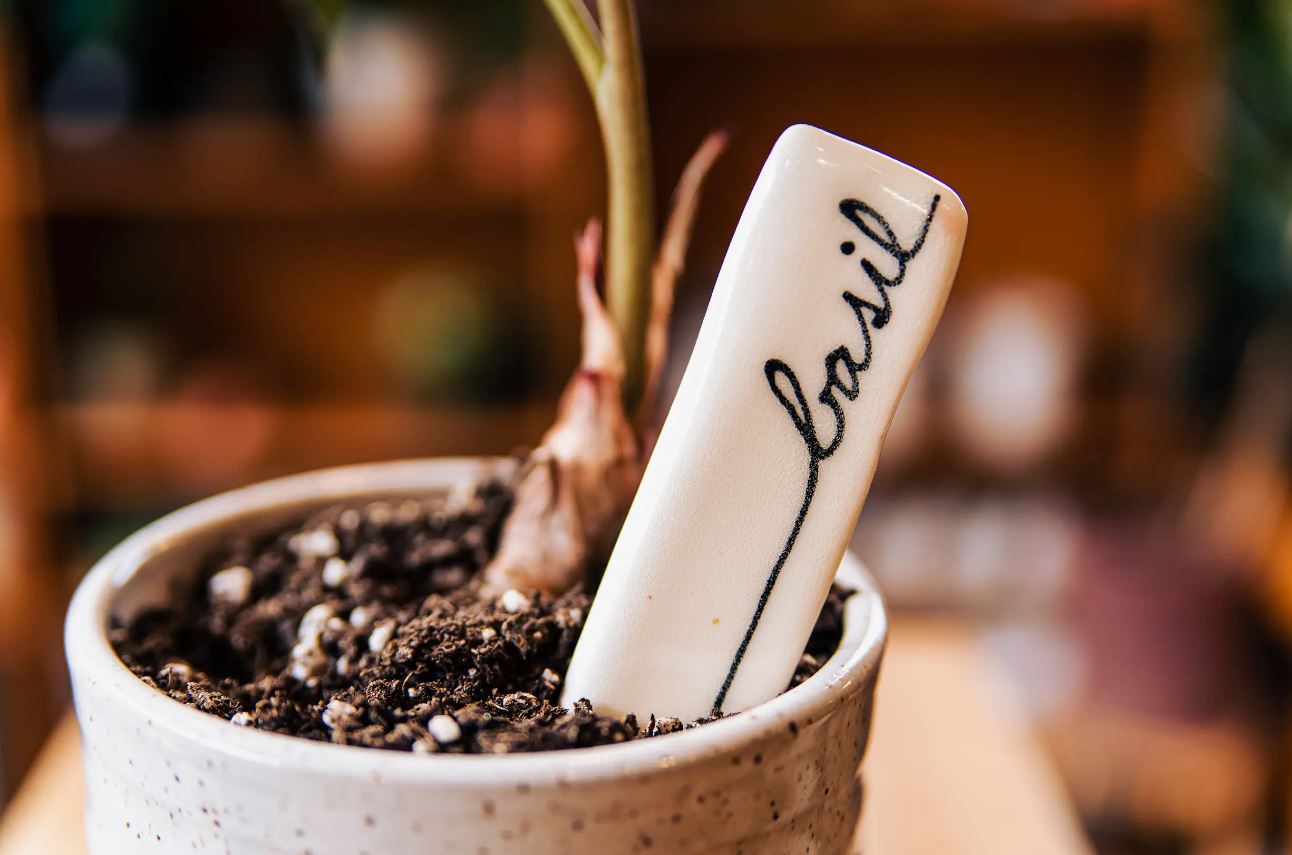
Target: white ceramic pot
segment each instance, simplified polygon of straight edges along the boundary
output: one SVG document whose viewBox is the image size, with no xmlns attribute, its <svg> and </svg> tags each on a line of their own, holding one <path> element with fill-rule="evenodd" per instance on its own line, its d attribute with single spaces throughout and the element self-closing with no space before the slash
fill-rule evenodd
<svg viewBox="0 0 1292 855">
<path fill-rule="evenodd" d="M 194 572 L 202 556 L 231 533 L 259 533 L 338 500 L 430 493 L 509 464 L 491 459 L 440 459 L 344 467 L 279 479 L 213 497 L 172 513 L 128 538 L 93 567 L 77 592 L 67 618 L 66 645 L 84 746 L 89 844 L 94 855 L 147 852 L 290 853 L 315 855 L 421 853 L 592 853 L 647 852 L 833 853 L 850 851 L 862 801 L 860 766 L 869 731 L 873 695 L 886 636 L 885 611 L 869 577 L 854 558 L 846 557 L 838 579 L 856 592 L 847 601 L 844 642 L 822 670 L 804 684 L 756 708 L 701 728 L 632 743 L 548 753 L 495 756 L 425 756 L 319 743 L 242 728 L 175 702 L 139 681 L 119 662 L 107 638 L 108 623 L 162 600 L 175 580 Z"/>
</svg>

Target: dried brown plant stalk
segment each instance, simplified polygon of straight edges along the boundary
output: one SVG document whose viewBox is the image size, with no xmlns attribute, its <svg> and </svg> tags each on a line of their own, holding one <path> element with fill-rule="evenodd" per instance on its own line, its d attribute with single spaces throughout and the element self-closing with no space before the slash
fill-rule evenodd
<svg viewBox="0 0 1292 855">
<path fill-rule="evenodd" d="M 600 224 L 594 218 L 576 238 L 577 288 L 582 327 L 582 361 L 562 393 L 556 420 L 524 462 L 516 479 L 514 506 L 503 529 L 497 554 L 483 573 L 487 586 L 497 592 L 510 588 L 561 593 L 583 580 L 590 560 L 607 552 L 636 490 L 644 466 L 647 443 L 629 416 L 624 402 L 625 360 L 621 336 L 597 289 L 601 236 Z M 678 186 L 651 277 L 651 306 L 646 334 L 645 388 L 653 402 L 666 360 L 673 293 L 682 268 L 704 179 L 726 144 L 726 135 L 710 134 L 689 163 Z M 651 407 L 643 402 L 636 424 L 651 425 Z"/>
</svg>

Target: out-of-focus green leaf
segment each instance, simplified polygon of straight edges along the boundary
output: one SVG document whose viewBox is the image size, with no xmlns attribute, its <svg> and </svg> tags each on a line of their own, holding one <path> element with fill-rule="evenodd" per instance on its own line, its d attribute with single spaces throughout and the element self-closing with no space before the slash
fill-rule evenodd
<svg viewBox="0 0 1292 855">
<path fill-rule="evenodd" d="M 326 53 L 327 43 L 334 33 L 347 5 L 347 0 L 287 0 L 289 9 L 302 21 L 304 32 L 309 41 L 309 50 L 315 63 L 320 65 Z"/>
<path fill-rule="evenodd" d="M 326 38 L 332 34 L 347 4 L 347 0 L 297 0 L 312 10 L 319 32 Z"/>
</svg>

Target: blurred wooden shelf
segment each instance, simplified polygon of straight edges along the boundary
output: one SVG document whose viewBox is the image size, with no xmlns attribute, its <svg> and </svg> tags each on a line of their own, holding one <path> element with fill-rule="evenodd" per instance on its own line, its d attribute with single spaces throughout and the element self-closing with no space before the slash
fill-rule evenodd
<svg viewBox="0 0 1292 855">
<path fill-rule="evenodd" d="M 536 443 L 554 416 L 554 401 L 531 404 L 486 406 L 432 405 L 333 404 L 300 406 L 229 407 L 176 404 L 82 404 L 58 406 L 51 412 L 55 431 L 65 438 L 78 472 L 77 482 L 92 504 L 109 506 L 171 502 L 282 474 L 347 463 L 437 455 L 505 455 L 519 447 Z M 209 458 L 223 454 L 235 459 L 227 470 L 208 465 Z M 227 451 L 223 439 L 233 438 Z"/>
<path fill-rule="evenodd" d="M 962 624 L 896 621 L 880 684 L 870 752 L 866 762 L 866 809 L 860 836 L 866 852 L 885 855 L 1091 855 L 1091 849 L 1036 738 L 1015 714 L 971 630 Z M 86 855 L 82 826 L 83 794 L 79 734 L 70 716 L 59 725 L 37 764 L 0 822 L 0 855 Z"/>
<path fill-rule="evenodd" d="M 458 123 L 446 120 L 432 128 L 423 149 L 394 165 L 368 168 L 349 162 L 330 149 L 317 126 L 309 120 L 291 121 L 276 117 L 232 115 L 130 125 L 97 144 L 68 148 L 38 134 L 45 214 L 147 217 L 349 217 L 387 215 L 470 219 L 515 217 L 523 212 L 529 192 L 521 178 L 496 168 L 485 178 L 462 167 L 464 159 L 472 156 L 470 135 Z M 591 170 L 561 170 L 562 180 L 573 180 Z M 563 193 L 552 198 L 581 198 L 579 193 Z M 514 145 L 526 145 L 522 134 Z"/>
<path fill-rule="evenodd" d="M 1175 0 L 1071 0 L 1061 3 L 1008 2 L 1004 0 L 916 0 L 894 3 L 856 3 L 845 0 L 806 0 L 791 7 L 774 2 L 752 3 L 745 0 L 727 0 L 700 4 L 681 2 L 651 4 L 643 9 L 643 38 L 648 52 L 661 49 L 826 48 L 852 47 L 891 52 L 923 46 L 1002 48 L 1016 46 L 1034 50 L 1042 44 L 1075 44 L 1144 36 L 1157 16 L 1168 10 Z"/>
<path fill-rule="evenodd" d="M 265 217 L 352 217 L 395 213 L 404 217 L 503 218 L 516 215 L 535 194 L 521 177 L 488 165 L 473 173 L 463 165 L 478 157 L 469 122 L 461 116 L 439 116 L 421 150 L 402 164 L 386 169 L 363 169 L 329 148 L 321 124 L 308 117 L 294 121 L 270 116 L 211 115 L 206 118 L 131 124 L 98 144 L 70 149 L 38 134 L 45 212 L 54 215 Z M 893 53 L 922 45 L 1036 50 L 1040 47 L 1143 38 L 1179 0 L 1072 0 L 1037 8 L 1025 2 L 998 0 L 915 0 L 911 3 L 859 4 L 837 0 L 808 0 L 789 13 L 782 3 L 719 2 L 651 4 L 643 10 L 644 39 L 648 52 L 674 50 L 815 49 L 852 48 Z M 600 185 L 598 150 L 584 147 L 574 160 L 595 159 L 596 168 L 562 168 L 551 183 L 560 193 L 540 193 L 546 205 L 572 201 L 581 211 Z M 583 110 L 569 117 L 583 125 L 576 134 L 595 142 L 591 113 L 579 90 L 572 100 Z M 532 144 L 518 126 L 511 146 L 521 149 Z M 570 181 L 584 188 L 572 192 Z M 582 89 L 571 75 L 570 86 Z"/>
</svg>

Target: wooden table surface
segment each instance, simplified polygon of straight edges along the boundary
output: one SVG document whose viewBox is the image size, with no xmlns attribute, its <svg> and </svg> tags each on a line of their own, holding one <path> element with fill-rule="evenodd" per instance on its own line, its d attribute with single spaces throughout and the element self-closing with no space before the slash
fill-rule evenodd
<svg viewBox="0 0 1292 855">
<path fill-rule="evenodd" d="M 1091 852 L 1043 750 L 1008 703 L 1009 695 L 979 649 L 971 630 L 945 622 L 899 620 L 895 622 L 880 687 L 874 732 L 866 767 L 867 801 L 862 836 L 865 851 L 877 855 L 1087 855 Z M 0 820 L 0 855 L 86 855 L 81 819 L 83 802 L 79 734 L 70 716 L 59 724 L 30 775 Z"/>
</svg>

